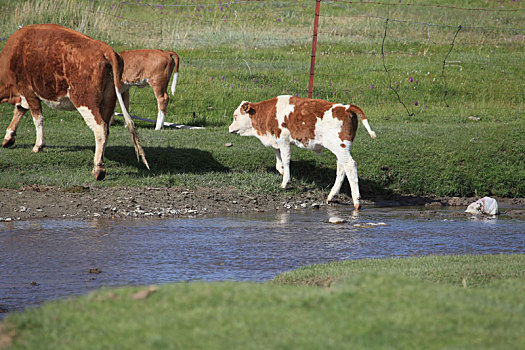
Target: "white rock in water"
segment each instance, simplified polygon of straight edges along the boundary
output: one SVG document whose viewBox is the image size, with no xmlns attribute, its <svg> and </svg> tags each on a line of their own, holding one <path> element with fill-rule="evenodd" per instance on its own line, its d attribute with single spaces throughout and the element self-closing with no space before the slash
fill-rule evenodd
<svg viewBox="0 0 525 350">
<path fill-rule="evenodd" d="M 498 205 L 496 200 L 490 197 L 484 197 L 472 203 L 466 208 L 465 212 L 477 215 L 481 214 L 486 215 L 498 215 L 499 211 Z"/>
<path fill-rule="evenodd" d="M 329 217 L 329 222 L 333 224 L 338 224 L 344 223 L 348 222 L 344 219 L 339 217 L 331 217 L 330 219 Z"/>
</svg>

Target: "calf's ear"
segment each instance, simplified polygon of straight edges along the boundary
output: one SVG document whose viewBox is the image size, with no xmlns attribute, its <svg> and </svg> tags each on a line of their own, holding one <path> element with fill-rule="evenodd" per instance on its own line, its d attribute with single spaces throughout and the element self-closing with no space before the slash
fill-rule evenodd
<svg viewBox="0 0 525 350">
<path fill-rule="evenodd" d="M 255 113 L 255 110 L 250 102 L 245 102 L 241 107 L 241 109 L 243 112 L 251 115 Z"/>
</svg>

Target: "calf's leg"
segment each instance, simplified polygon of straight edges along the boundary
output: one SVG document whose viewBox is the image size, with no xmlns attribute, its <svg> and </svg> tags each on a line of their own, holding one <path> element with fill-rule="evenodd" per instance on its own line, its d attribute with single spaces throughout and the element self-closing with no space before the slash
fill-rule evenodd
<svg viewBox="0 0 525 350">
<path fill-rule="evenodd" d="M 336 179 L 334 184 L 327 198 L 326 202 L 328 203 L 332 201 L 333 197 L 339 194 L 340 190 L 345 178 L 345 170 L 344 165 L 340 162 L 338 160 L 337 164 L 337 168 Z"/>
<path fill-rule="evenodd" d="M 290 180 L 290 173 L 289 164 L 290 166 L 291 153 L 290 144 L 288 143 L 284 143 L 279 146 L 281 157 L 283 169 L 283 178 L 281 186 L 283 189 L 286 188 Z"/>
<path fill-rule="evenodd" d="M 21 106 L 15 106 L 12 120 L 6 131 L 6 134 L 4 140 L 2 144 L 2 147 L 11 147 L 15 142 L 16 131 L 21 118 L 28 110 L 29 109 L 24 108 Z"/>
<path fill-rule="evenodd" d="M 350 184 L 352 197 L 354 205 L 354 210 L 359 210 L 361 206 L 360 205 L 360 195 L 358 183 L 357 167 L 356 163 L 349 154 L 343 163 L 344 168 Z"/>
</svg>

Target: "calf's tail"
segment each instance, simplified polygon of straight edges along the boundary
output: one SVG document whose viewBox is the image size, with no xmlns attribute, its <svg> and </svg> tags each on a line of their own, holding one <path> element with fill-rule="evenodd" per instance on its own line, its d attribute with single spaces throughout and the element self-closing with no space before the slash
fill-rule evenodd
<svg viewBox="0 0 525 350">
<path fill-rule="evenodd" d="M 369 125 L 367 118 L 364 113 L 359 107 L 351 104 L 347 110 L 356 114 L 359 116 L 362 123 L 371 137 L 372 138 L 376 138 L 376 132 L 372 131 Z"/>
<path fill-rule="evenodd" d="M 179 57 L 175 52 L 169 51 L 170 55 L 174 61 L 175 62 L 174 73 L 171 88 L 171 94 L 174 95 L 176 88 L 178 76 L 179 66 Z"/>
<path fill-rule="evenodd" d="M 139 137 L 135 127 L 134 123 L 125 106 L 120 90 L 122 86 L 122 80 L 121 80 L 123 68 L 123 59 L 114 51 L 106 55 L 106 59 L 110 61 L 112 67 L 114 83 L 116 94 L 123 113 L 126 127 L 130 133 L 131 138 L 134 146 L 138 161 L 142 160 L 148 170 L 150 169 L 147 161 L 145 155 L 143 148 L 141 147 Z"/>
</svg>

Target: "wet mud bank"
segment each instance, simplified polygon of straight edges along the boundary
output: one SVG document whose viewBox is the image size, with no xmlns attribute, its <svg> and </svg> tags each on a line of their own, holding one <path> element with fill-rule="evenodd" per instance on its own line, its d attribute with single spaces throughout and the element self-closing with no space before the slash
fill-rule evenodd
<svg viewBox="0 0 525 350">
<path fill-rule="evenodd" d="M 326 194 L 309 192 L 303 193 L 284 192 L 273 194 L 242 194 L 235 188 L 155 188 L 115 187 L 107 188 L 84 186 L 77 186 L 65 188 L 35 185 L 17 189 L 0 189 L 0 221 L 15 221 L 48 218 L 79 218 L 84 219 L 101 217 L 108 218 L 140 218 L 144 217 L 163 218 L 189 217 L 211 215 L 225 215 L 249 213 L 302 210 L 310 208 L 314 209 L 325 205 Z M 363 206 L 419 206 L 424 205 L 430 208 L 446 206 L 466 206 L 478 198 L 400 196 L 368 196 L 363 202 Z M 525 219 L 525 198 L 497 198 L 502 214 Z M 352 199 L 345 195 L 341 195 L 330 205 L 344 207 L 348 206 L 348 210 L 352 210 Z"/>
</svg>

